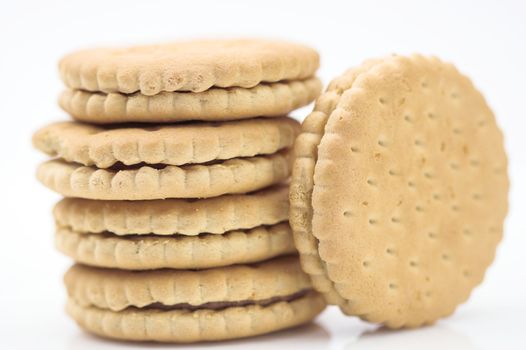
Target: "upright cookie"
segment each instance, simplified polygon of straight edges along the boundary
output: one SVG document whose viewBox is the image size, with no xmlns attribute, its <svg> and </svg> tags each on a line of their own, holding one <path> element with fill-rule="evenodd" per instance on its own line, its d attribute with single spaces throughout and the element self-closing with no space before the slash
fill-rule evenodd
<svg viewBox="0 0 526 350">
<path fill-rule="evenodd" d="M 291 151 L 285 150 L 271 155 L 246 158 L 236 158 L 217 163 L 180 166 L 162 165 L 123 167 L 119 166 L 107 169 L 100 169 L 57 160 L 47 161 L 40 165 L 37 171 L 37 178 L 47 187 L 67 197 L 76 197 L 90 199 L 117 200 L 143 200 L 173 198 L 206 198 L 218 196 L 225 194 L 252 192 L 284 181 L 290 175 Z"/>
<path fill-rule="evenodd" d="M 295 146 L 295 160 L 290 192 L 290 223 L 292 227 L 296 246 L 299 252 L 303 268 L 311 277 L 314 286 L 318 291 L 322 292 L 329 303 L 341 305 L 346 301 L 334 290 L 333 283 L 327 276 L 323 261 L 319 258 L 318 247 L 318 241 L 312 233 L 312 208 L 311 204 L 312 196 L 314 169 L 317 159 L 317 151 L 328 117 L 335 109 L 344 91 L 350 87 L 358 75 L 370 68 L 377 61 L 371 60 L 363 63 L 360 67 L 350 69 L 341 76 L 333 80 L 325 92 L 317 100 L 312 113 L 308 115 L 302 126 L 302 133 L 298 136 Z"/>
<path fill-rule="evenodd" d="M 328 279 L 323 291 L 347 313 L 391 327 L 412 327 L 430 323 L 453 312 L 457 305 L 467 299 L 472 289 L 481 282 L 485 271 L 493 259 L 496 247 L 502 236 L 502 226 L 507 210 L 507 162 L 501 133 L 487 104 L 468 79 L 451 66 L 436 59 L 419 56 L 403 57 L 394 56 L 370 64 L 330 85 L 340 97 L 322 109 L 328 114 L 324 121 L 316 111 L 306 121 L 305 135 L 298 138 L 297 147 L 305 157 L 314 159 L 314 170 L 308 166 L 313 162 L 298 159 L 295 165 L 291 194 L 291 223 L 294 230 L 310 229 L 311 238 L 296 233 L 299 251 L 309 251 L 315 243 L 322 274 Z M 317 119 L 323 124 L 309 129 Z M 296 210 L 302 202 L 306 210 Z M 340 82 L 351 80 L 349 87 Z M 317 257 L 310 254 L 310 259 L 315 262 Z"/>
<path fill-rule="evenodd" d="M 199 93 L 177 92 L 164 92 L 151 96 L 144 95 L 138 92 L 132 94 L 91 92 L 82 90 L 67 90 L 61 94 L 59 101 L 60 107 L 77 120 L 100 124 L 130 122 L 149 122 L 161 123 L 191 120 L 219 121 L 245 119 L 255 117 L 273 117 L 286 115 L 290 112 L 311 102 L 320 94 L 321 84 L 318 78 L 308 78 L 303 80 L 259 84 L 251 88 L 232 87 L 227 89 L 221 88 L 213 88 Z"/>
<path fill-rule="evenodd" d="M 148 164 L 180 165 L 205 163 L 213 161 L 270 154 L 291 146 L 300 130 L 298 122 L 290 118 L 282 118 L 264 119 L 259 118 L 247 120 L 217 123 L 189 123 L 164 125 L 126 124 L 107 126 L 98 126 L 74 122 L 56 122 L 40 129 L 33 135 L 33 145 L 50 156 L 56 156 L 67 161 L 100 168 L 107 168 L 119 163 L 126 165 Z"/>
<path fill-rule="evenodd" d="M 60 73 L 63 81 L 70 88 L 91 91 L 132 93 L 140 91 L 144 95 L 150 96 L 163 92 L 184 91 L 201 92 L 213 87 L 227 88 L 232 87 L 250 88 L 262 83 L 305 79 L 312 76 L 319 65 L 319 57 L 315 50 L 304 46 L 287 42 L 255 39 L 239 39 L 237 40 L 200 40 L 124 48 L 100 48 L 77 51 L 64 57 L 59 64 Z"/>
</svg>

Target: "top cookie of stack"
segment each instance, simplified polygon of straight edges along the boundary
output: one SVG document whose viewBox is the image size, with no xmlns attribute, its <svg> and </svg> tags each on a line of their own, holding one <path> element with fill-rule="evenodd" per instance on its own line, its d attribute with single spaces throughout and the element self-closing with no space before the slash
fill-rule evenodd
<svg viewBox="0 0 526 350">
<path fill-rule="evenodd" d="M 140 122 L 168 122 L 188 120 L 231 120 L 262 116 L 270 117 L 283 115 L 310 102 L 318 95 L 321 88 L 319 80 L 313 76 L 319 65 L 319 55 L 311 48 L 286 42 L 248 39 L 234 40 L 204 40 L 116 49 L 92 49 L 75 52 L 62 59 L 59 67 L 62 79 L 68 88 L 60 97 L 60 106 L 75 119 L 93 123 Z"/>
</svg>

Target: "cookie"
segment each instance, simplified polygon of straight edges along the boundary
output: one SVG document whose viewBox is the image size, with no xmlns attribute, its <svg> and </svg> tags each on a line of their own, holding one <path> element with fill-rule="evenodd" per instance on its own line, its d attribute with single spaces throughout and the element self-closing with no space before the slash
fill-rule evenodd
<svg viewBox="0 0 526 350">
<path fill-rule="evenodd" d="M 252 192 L 283 181 L 289 176 L 291 168 L 291 153 L 288 149 L 271 155 L 246 158 L 236 158 L 211 164 L 178 166 L 167 165 L 153 166 L 121 167 L 105 169 L 100 169 L 57 160 L 47 161 L 40 165 L 37 171 L 37 178 L 47 187 L 67 197 L 75 197 L 91 199 L 118 200 L 142 200 L 172 198 L 205 198 L 219 196 L 224 194 Z"/>
<path fill-rule="evenodd" d="M 58 250 L 80 263 L 94 266 L 134 270 L 142 270 L 163 268 L 186 269 L 198 269 L 231 265 L 235 264 L 256 262 L 295 252 L 291 231 L 288 223 L 281 223 L 270 226 L 261 226 L 251 229 L 230 231 L 223 234 L 202 234 L 195 236 L 175 235 L 169 236 L 145 235 L 117 236 L 108 232 L 102 233 L 89 233 L 77 232 L 65 227 L 58 227 L 56 233 L 55 240 Z"/>
<path fill-rule="evenodd" d="M 75 265 L 66 273 L 65 282 L 69 297 L 68 311 L 83 327 L 99 335 L 123 339 L 186 342 L 225 339 L 260 334 L 310 321 L 324 308 L 323 299 L 312 290 L 308 277 L 303 273 L 295 256 L 289 256 L 251 265 L 239 265 L 198 271 L 160 270 L 137 272 L 97 268 Z M 131 315 L 144 321 L 144 330 L 135 329 L 138 323 L 130 324 Z M 164 319 L 163 326 L 156 324 Z M 240 329 L 237 323 L 244 324 Z M 152 322 L 157 325 L 149 327 Z"/>
<path fill-rule="evenodd" d="M 90 91 L 133 93 L 138 91 L 149 96 L 163 92 L 184 91 L 199 92 L 207 90 L 212 87 L 228 88 L 235 87 L 251 88 L 261 83 L 296 80 L 301 80 L 312 76 L 319 66 L 319 57 L 316 51 L 308 47 L 288 42 L 256 39 L 246 39 L 228 40 L 218 39 L 185 41 L 155 45 L 149 45 L 124 48 L 99 48 L 82 50 L 67 55 L 60 61 L 59 68 L 62 80 L 69 88 Z"/>
<path fill-rule="evenodd" d="M 507 162 L 501 133 L 485 100 L 468 79 L 451 66 L 436 59 L 414 55 L 408 58 L 396 56 L 380 60 L 352 76 L 344 77 L 319 99 L 321 113 L 313 112 L 305 123 L 304 131 L 297 141 L 297 153 L 302 154 L 295 163 L 291 191 L 291 224 L 296 232 L 295 237 L 300 252 L 309 251 L 316 243 L 319 267 L 314 271 L 325 275 L 324 292 L 347 313 L 393 328 L 418 326 L 431 323 L 452 313 L 458 305 L 468 298 L 473 288 L 481 282 L 485 271 L 493 259 L 496 247 L 502 236 L 502 226 L 507 210 Z M 311 255 L 306 258 L 315 266 L 317 256 Z M 352 81 L 347 88 L 340 81 Z M 324 95 L 339 94 L 332 100 Z"/>
<path fill-rule="evenodd" d="M 131 94 L 90 92 L 82 90 L 67 90 L 62 93 L 59 99 L 59 106 L 76 120 L 98 124 L 132 122 L 151 122 L 161 123 L 191 120 L 220 121 L 244 119 L 254 117 L 271 117 L 282 116 L 313 101 L 320 94 L 321 84 L 318 78 L 308 78 L 304 80 L 271 83 L 263 83 L 251 88 L 243 88 L 237 87 L 226 89 L 214 88 L 198 93 L 176 92 L 164 92 L 151 96 L 135 93 Z"/>
<path fill-rule="evenodd" d="M 218 309 L 199 309 L 191 312 L 179 309 L 169 310 L 151 308 L 147 309 L 128 308 L 119 312 L 99 308 L 92 306 L 82 306 L 69 298 L 66 309 L 68 313 L 81 327 L 90 332 L 103 337 L 124 340 L 186 343 L 223 340 L 240 338 L 259 335 L 297 326 L 313 320 L 325 307 L 325 303 L 321 295 L 311 291 L 294 297 L 293 299 L 281 298 L 269 304 L 253 303 L 242 306 L 234 306 Z"/>
<path fill-rule="evenodd" d="M 329 116 L 335 109 L 343 92 L 352 86 L 354 79 L 360 74 L 370 68 L 376 61 L 371 60 L 363 63 L 360 67 L 350 69 L 341 76 L 334 79 L 328 87 L 326 92 L 317 99 L 313 112 L 308 115 L 302 124 L 302 132 L 298 137 L 295 144 L 295 159 L 291 182 L 290 195 L 290 224 L 292 228 L 296 246 L 299 252 L 303 268 L 311 277 L 313 284 L 317 290 L 321 292 L 329 303 L 339 305 L 347 303 L 335 290 L 332 282 L 327 276 L 324 263 L 320 258 L 318 252 L 318 241 L 312 233 L 312 208 L 311 204 L 312 196 L 314 168 L 317 160 L 317 150 L 320 140 L 323 135 L 325 125 Z"/>
<path fill-rule="evenodd" d="M 228 231 L 242 229 L 248 229 L 263 225 L 272 225 L 288 220 L 288 185 L 277 185 L 270 188 L 247 194 L 226 195 L 218 197 L 197 200 L 185 199 L 175 199 L 140 201 L 98 201 L 75 198 L 64 198 L 55 207 L 53 212 L 55 220 L 58 226 L 70 228 L 79 232 L 99 233 L 107 231 L 117 235 L 145 234 L 168 235 L 176 234 L 193 236 L 203 233 L 221 234 Z"/>
<path fill-rule="evenodd" d="M 69 297 L 82 306 L 93 306 L 114 311 L 121 311 L 129 307 L 145 308 L 151 306 L 159 306 L 183 309 L 191 311 L 221 303 L 249 303 L 260 300 L 267 300 L 294 294 L 311 289 L 309 278 L 302 271 L 296 256 L 287 256 L 249 265 L 238 265 L 201 270 L 173 270 L 169 269 L 146 271 L 132 271 L 98 268 L 81 265 L 76 265 L 69 269 L 64 278 Z"/>
<path fill-rule="evenodd" d="M 213 161 L 275 153 L 292 145 L 300 129 L 298 122 L 290 118 L 281 118 L 265 119 L 258 118 L 248 120 L 217 123 L 192 123 L 149 126 L 144 124 L 140 125 L 129 124 L 106 126 L 98 126 L 75 122 L 56 122 L 40 129 L 33 135 L 33 145 L 50 156 L 56 156 L 67 161 L 100 168 L 107 168 L 119 163 L 126 165 L 147 164 L 181 165 L 205 163 Z"/>
</svg>

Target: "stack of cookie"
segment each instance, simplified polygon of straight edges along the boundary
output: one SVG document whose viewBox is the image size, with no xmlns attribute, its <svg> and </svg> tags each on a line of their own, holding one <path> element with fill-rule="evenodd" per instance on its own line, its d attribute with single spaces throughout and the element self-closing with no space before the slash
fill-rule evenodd
<svg viewBox="0 0 526 350">
<path fill-rule="evenodd" d="M 318 65 L 318 55 L 313 49 L 289 43 L 259 40 L 198 41 L 123 49 L 97 49 L 80 51 L 67 56 L 60 62 L 60 72 L 67 89 L 60 98 L 60 106 L 77 121 L 54 123 L 38 131 L 32 140 L 37 148 L 56 158 L 40 165 L 37 176 L 43 184 L 66 197 L 54 209 L 57 248 L 77 262 L 67 273 L 65 279 L 69 297 L 67 311 L 82 327 L 96 334 L 119 339 L 187 342 L 245 337 L 298 325 L 314 318 L 325 306 L 323 298 L 312 290 L 308 277 L 301 271 L 288 224 L 288 180 L 291 170 L 291 147 L 299 131 L 298 123 L 284 115 L 316 99 L 321 85 L 314 75 Z"/>
</svg>

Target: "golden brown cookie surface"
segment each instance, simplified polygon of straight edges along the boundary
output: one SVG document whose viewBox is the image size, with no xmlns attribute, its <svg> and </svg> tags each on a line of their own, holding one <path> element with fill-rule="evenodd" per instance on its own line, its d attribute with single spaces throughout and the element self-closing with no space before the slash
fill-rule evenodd
<svg viewBox="0 0 526 350">
<path fill-rule="evenodd" d="M 299 252 L 303 268 L 311 277 L 314 286 L 318 291 L 322 292 L 329 303 L 342 305 L 346 302 L 334 289 L 333 282 L 327 277 L 323 261 L 319 258 L 318 241 L 312 233 L 312 197 L 314 169 L 317 158 L 317 149 L 324 132 L 325 125 L 329 116 L 336 107 L 343 92 L 351 86 L 357 76 L 368 69 L 376 61 L 367 61 L 362 66 L 349 70 L 339 77 L 332 81 L 327 90 L 317 99 L 313 111 L 305 119 L 302 126 L 302 132 L 295 141 L 295 159 L 291 182 L 290 197 L 290 222 L 293 232 L 296 246 Z"/>
<path fill-rule="evenodd" d="M 149 234 L 164 235 L 171 235 L 175 234 L 193 236 L 203 233 L 222 234 L 230 230 L 248 229 L 264 225 L 273 225 L 288 220 L 288 185 L 282 184 L 258 191 L 246 194 L 227 195 L 205 199 L 173 199 L 138 201 L 106 201 L 75 198 L 63 198 L 55 207 L 53 212 L 56 223 L 61 227 L 66 227 L 78 232 L 99 233 L 107 231 L 117 235 L 145 235 Z"/>
<path fill-rule="evenodd" d="M 194 271 L 186 270 L 123 271 L 75 265 L 66 273 L 65 280 L 69 298 L 67 311 L 81 326 L 91 332 L 106 337 L 133 340 L 146 340 L 170 342 L 189 342 L 231 339 L 266 333 L 308 322 L 318 315 L 325 307 L 322 296 L 312 290 L 308 276 L 302 272 L 296 256 L 287 256 L 249 265 L 239 265 Z"/>
<path fill-rule="evenodd" d="M 322 263 L 321 269 L 332 283 L 325 284 L 326 292 L 339 298 L 330 301 L 340 303 L 345 312 L 392 327 L 410 327 L 432 322 L 453 312 L 457 305 L 467 299 L 472 289 L 479 284 L 487 267 L 491 262 L 502 233 L 502 224 L 507 211 L 508 182 L 502 136 L 485 101 L 473 85 L 452 66 L 435 59 L 415 55 L 408 58 L 395 56 L 382 60 L 356 76 L 350 87 L 342 88 L 337 82 L 332 85 L 341 92 L 341 96 L 326 121 L 317 150 L 313 176 L 311 208 L 312 212 L 312 231 Z M 293 207 L 307 197 L 302 184 L 293 179 L 291 198 Z M 294 172 L 300 172 L 306 169 L 297 163 Z"/>
<path fill-rule="evenodd" d="M 214 86 L 223 88 L 232 87 L 251 88 L 262 82 L 275 82 L 285 80 L 305 79 L 313 75 L 319 65 L 319 58 L 317 52 L 308 47 L 288 42 L 254 39 L 236 39 L 232 40 L 199 40 L 121 48 L 100 48 L 77 51 L 66 56 L 61 60 L 59 67 L 63 82 L 70 88 L 91 91 L 133 93 L 139 91 L 145 95 L 151 96 L 163 91 L 188 91 L 197 92 L 204 91 Z"/>
<path fill-rule="evenodd" d="M 107 169 L 99 169 L 95 167 L 84 166 L 59 160 L 52 160 L 42 163 L 37 170 L 37 178 L 47 187 L 67 197 L 74 197 L 90 199 L 115 200 L 143 200 L 173 198 L 206 198 L 219 196 L 225 194 L 252 192 L 282 182 L 288 178 L 291 169 L 291 150 L 284 150 L 270 155 L 245 158 L 236 158 L 210 164 L 194 164 L 185 166 L 159 165 L 141 165 L 129 167 L 114 167 Z"/>
<path fill-rule="evenodd" d="M 55 236 L 55 241 L 57 249 L 77 262 L 88 265 L 93 266 L 131 270 L 146 270 L 166 268 L 181 269 L 201 269 L 262 261 L 295 252 L 294 244 L 288 223 L 281 223 L 271 226 L 261 226 L 245 230 L 235 230 L 220 234 L 203 234 L 195 236 L 175 235 L 168 236 L 150 235 L 136 235 L 118 236 L 108 232 L 100 233 L 77 232 L 65 227 L 58 227 Z"/>
<path fill-rule="evenodd" d="M 82 305 L 90 305 L 115 311 L 120 311 L 132 306 L 140 308 L 157 305 L 166 308 L 179 309 L 218 308 L 227 303 L 247 304 L 295 295 L 311 288 L 308 276 L 303 273 L 296 256 L 288 256 L 248 265 L 237 265 L 200 270 L 180 270 L 164 269 L 138 272 L 76 265 L 69 269 L 65 276 L 65 282 L 69 296 Z"/>
<path fill-rule="evenodd" d="M 298 122 L 291 118 L 282 117 L 266 119 L 260 118 L 219 123 L 197 122 L 165 125 L 161 124 L 122 124 L 107 126 L 100 126 L 74 122 L 56 122 L 40 129 L 33 135 L 33 143 L 35 147 L 49 155 L 58 157 L 67 161 L 100 168 L 107 168 L 119 163 L 126 165 L 149 164 L 177 165 L 198 164 L 235 158 L 243 158 L 274 153 L 291 146 L 300 128 Z"/>
<path fill-rule="evenodd" d="M 325 303 L 321 295 L 314 292 L 310 292 L 305 295 L 295 299 L 273 303 L 266 305 L 251 304 L 243 307 L 230 307 L 218 310 L 204 309 L 191 312 L 183 310 L 174 310 L 142 309 L 130 308 L 119 312 L 88 306 L 81 306 L 73 300 L 69 299 L 66 309 L 68 313 L 81 327 L 90 332 L 103 337 L 124 340 L 187 343 L 210 341 L 216 341 L 254 336 L 297 326 L 313 320 L 325 307 Z"/>
<path fill-rule="evenodd" d="M 99 124 L 135 122 L 164 123 L 191 120 L 219 121 L 244 119 L 255 117 L 273 117 L 286 115 L 290 112 L 311 102 L 318 96 L 321 89 L 321 84 L 318 78 L 308 78 L 303 80 L 260 84 L 251 88 L 213 88 L 199 93 L 177 92 L 164 92 L 151 96 L 147 96 L 140 93 L 129 94 L 92 92 L 81 90 L 67 90 L 61 94 L 59 101 L 60 107 L 77 120 Z"/>
</svg>

